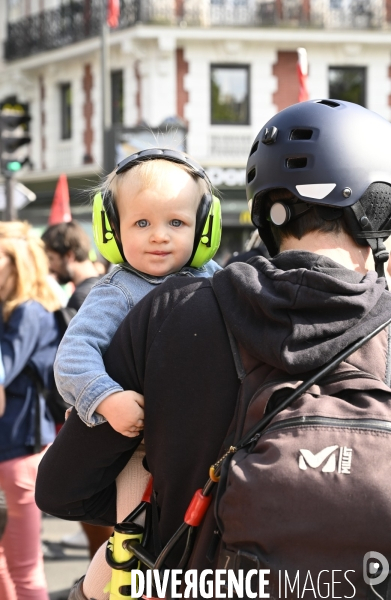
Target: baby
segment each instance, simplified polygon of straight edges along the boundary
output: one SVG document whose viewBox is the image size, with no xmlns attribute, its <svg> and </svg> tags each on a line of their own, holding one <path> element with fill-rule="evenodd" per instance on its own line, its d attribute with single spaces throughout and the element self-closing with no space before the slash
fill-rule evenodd
<svg viewBox="0 0 391 600">
<path fill-rule="evenodd" d="M 138 436 L 143 427 L 143 396 L 133 391 L 125 391 L 106 374 L 102 357 L 123 318 L 146 293 L 171 276 L 209 277 L 220 268 L 212 259 L 219 245 L 221 234 L 220 203 L 211 193 L 211 185 L 202 167 L 181 152 L 156 148 L 132 155 L 120 163 L 115 171 L 109 175 L 94 200 L 94 237 L 99 250 L 107 260 L 121 264 L 94 286 L 77 314 L 72 320 L 58 350 L 55 365 L 56 384 L 63 398 L 75 407 L 81 419 L 89 426 L 97 425 L 107 420 L 116 431 L 130 437 Z M 128 465 L 117 480 L 117 519 L 122 520 L 140 500 L 148 475 L 141 470 L 140 453 Z M 109 596 L 103 593 L 102 577 L 106 584 L 111 575 L 104 560 L 102 547 L 93 562 L 94 576 L 87 574 L 83 590 L 81 582 L 74 598 L 92 597 L 99 600 Z"/>
<path fill-rule="evenodd" d="M 55 364 L 56 385 L 66 401 L 75 407 L 81 419 L 88 425 L 96 425 L 107 420 L 116 431 L 129 436 L 137 435 L 142 426 L 142 397 L 134 392 L 124 390 L 106 374 L 102 357 L 122 319 L 144 295 L 171 275 L 211 277 L 219 267 L 211 258 L 218 248 L 221 230 L 219 201 L 211 195 L 211 186 L 202 168 L 182 153 L 152 149 L 133 155 L 122 161 L 116 171 L 109 175 L 101 189 L 109 220 L 109 228 L 105 225 L 101 226 L 100 195 L 95 196 L 94 204 L 94 234 L 98 248 L 102 254 L 122 264 L 100 280 L 92 289 L 76 316 L 72 320 L 60 345 Z"/>
</svg>

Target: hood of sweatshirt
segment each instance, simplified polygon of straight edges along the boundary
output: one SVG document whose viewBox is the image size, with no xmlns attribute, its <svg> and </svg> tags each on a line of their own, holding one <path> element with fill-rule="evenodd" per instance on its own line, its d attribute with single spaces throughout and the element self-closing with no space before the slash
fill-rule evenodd
<svg viewBox="0 0 391 600">
<path fill-rule="evenodd" d="M 327 257 L 303 251 L 285 251 L 270 260 L 260 257 L 252 258 L 249 263 L 234 263 L 214 275 L 213 287 L 225 321 L 235 337 L 251 355 L 263 362 L 292 374 L 303 373 L 321 366 L 350 344 L 368 334 L 391 317 L 391 293 L 386 290 L 385 278 L 377 278 L 375 271 L 369 271 L 366 275 L 347 269 Z"/>
</svg>

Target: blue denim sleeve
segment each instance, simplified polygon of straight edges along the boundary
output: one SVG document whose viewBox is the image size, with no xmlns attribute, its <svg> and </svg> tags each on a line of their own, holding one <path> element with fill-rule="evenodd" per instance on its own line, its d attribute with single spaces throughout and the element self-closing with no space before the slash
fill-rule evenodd
<svg viewBox="0 0 391 600">
<path fill-rule="evenodd" d="M 220 270 L 222 270 L 222 267 L 217 263 L 213 260 L 210 260 L 209 262 L 205 264 L 205 268 L 208 274 L 207 276 L 213 276 L 214 273 Z"/>
<path fill-rule="evenodd" d="M 4 385 L 5 380 L 5 376 L 4 367 L 2 359 L 1 348 L 0 350 L 0 385 Z"/>
<path fill-rule="evenodd" d="M 213 274 L 217 271 L 222 270 L 222 267 L 213 260 L 209 260 L 203 267 L 199 268 L 189 267 L 185 267 L 185 269 L 197 277 L 201 277 L 208 278 L 213 277 Z"/>
<path fill-rule="evenodd" d="M 82 306 L 71 322 L 60 344 L 54 366 L 54 371 L 57 388 L 67 403 L 74 405 L 80 417 L 87 425 L 92 426 L 105 422 L 105 418 L 94 412 L 99 404 L 110 394 L 124 390 L 121 386 L 110 378 L 106 372 L 102 357 L 107 349 L 119 325 L 134 304 L 132 297 L 128 289 L 118 281 L 104 279 L 92 288 Z"/>
</svg>

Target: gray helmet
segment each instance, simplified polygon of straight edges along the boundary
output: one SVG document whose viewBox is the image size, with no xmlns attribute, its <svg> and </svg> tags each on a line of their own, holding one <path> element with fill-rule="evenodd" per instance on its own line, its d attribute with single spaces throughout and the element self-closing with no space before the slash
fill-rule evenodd
<svg viewBox="0 0 391 600">
<path fill-rule="evenodd" d="M 343 214 L 348 228 L 353 238 L 361 245 L 370 245 L 373 251 L 376 265 L 382 271 L 384 262 L 389 258 L 383 242 L 391 233 L 391 124 L 379 115 L 358 105 L 344 101 L 323 99 L 309 101 L 293 105 L 272 117 L 259 133 L 251 149 L 246 171 L 247 197 L 252 203 L 251 217 L 271 255 L 275 255 L 278 250 L 270 229 L 269 219 L 270 207 L 265 201 L 265 193 L 273 189 L 285 188 L 307 205 L 320 205 L 333 208 L 337 216 Z"/>
</svg>

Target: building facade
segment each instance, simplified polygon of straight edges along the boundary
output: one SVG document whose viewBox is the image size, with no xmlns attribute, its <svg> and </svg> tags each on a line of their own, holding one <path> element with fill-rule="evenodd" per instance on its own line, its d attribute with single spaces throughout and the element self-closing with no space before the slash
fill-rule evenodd
<svg viewBox="0 0 391 600">
<path fill-rule="evenodd" d="M 251 229 L 244 191 L 246 158 L 253 140 L 261 127 L 275 112 L 298 101 L 299 86 L 296 71 L 297 47 L 305 47 L 308 53 L 309 67 L 308 83 L 310 98 L 340 98 L 357 102 L 389 119 L 391 115 L 391 0 L 121 0 L 119 26 L 107 30 L 103 25 L 107 18 L 105 0 L 8 0 L 0 4 L 0 30 L 3 51 L 0 66 L 0 103 L 9 99 L 28 104 L 32 119 L 30 125 L 32 167 L 21 170 L 17 177 L 37 194 L 37 201 L 20 211 L 20 215 L 38 225 L 45 225 L 57 178 L 64 171 L 69 178 L 73 216 L 86 222 L 90 220 L 87 188 L 96 184 L 103 171 L 134 150 L 154 144 L 184 148 L 205 167 L 222 197 L 224 238 L 220 260 L 224 260 L 229 250 L 240 250 Z"/>
</svg>

